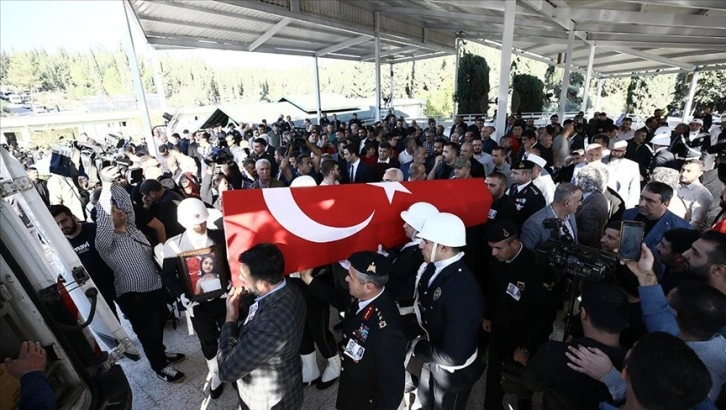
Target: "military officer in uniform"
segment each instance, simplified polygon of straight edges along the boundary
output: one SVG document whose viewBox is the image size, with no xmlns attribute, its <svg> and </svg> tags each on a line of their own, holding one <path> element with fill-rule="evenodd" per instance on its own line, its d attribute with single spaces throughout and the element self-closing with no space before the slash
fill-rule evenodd
<svg viewBox="0 0 726 410">
<path fill-rule="evenodd" d="M 549 271 L 536 266 L 534 253 L 523 246 L 518 237 L 518 229 L 513 221 L 502 220 L 494 223 L 486 234 L 494 259 L 491 266 L 491 275 L 487 298 L 487 308 L 484 314 L 484 329 L 492 334 L 489 349 L 489 358 L 486 383 L 485 406 L 487 410 L 502 409 L 503 392 L 501 384 L 503 364 L 518 366 L 525 366 L 527 362 L 538 346 L 547 340 L 552 325 L 546 314 L 550 311 L 543 306 L 549 306 L 554 280 L 543 276 L 550 276 Z M 528 409 L 531 405 L 528 397 L 519 397 L 519 409 Z"/>
<path fill-rule="evenodd" d="M 309 290 L 320 297 L 329 299 L 330 303 L 346 310 L 341 345 L 341 370 L 336 405 L 336 409 L 397 409 L 402 401 L 404 389 L 406 339 L 401 328 L 398 309 L 385 286 L 391 270 L 391 263 L 383 256 L 374 252 L 364 251 L 352 254 L 348 259 L 348 275 L 345 279 L 349 289 L 349 296 L 339 292 L 328 283 L 312 277 L 312 269 L 301 272 L 301 279 L 309 285 Z M 349 303 L 351 295 L 355 299 Z"/>
<path fill-rule="evenodd" d="M 417 397 L 424 409 L 464 409 L 473 384 L 478 380 L 483 372 L 483 364 L 478 355 L 478 336 L 483 310 L 483 298 L 476 281 L 464 262 L 462 249 L 466 244 L 465 226 L 457 216 L 449 213 L 439 213 L 426 220 L 418 236 L 426 265 L 422 266 L 417 277 L 416 298 L 415 307 L 417 318 L 427 337 L 414 340 L 409 349 L 415 357 L 423 362 L 417 393 Z"/>
<path fill-rule="evenodd" d="M 519 163 L 517 167 L 511 170 L 511 178 L 514 183 L 510 189 L 508 195 L 514 202 L 517 209 L 517 215 L 515 221 L 519 229 L 523 224 L 532 214 L 545 207 L 546 203 L 542 193 L 532 182 L 532 173 L 535 163 L 528 160 L 524 160 Z"/>
</svg>

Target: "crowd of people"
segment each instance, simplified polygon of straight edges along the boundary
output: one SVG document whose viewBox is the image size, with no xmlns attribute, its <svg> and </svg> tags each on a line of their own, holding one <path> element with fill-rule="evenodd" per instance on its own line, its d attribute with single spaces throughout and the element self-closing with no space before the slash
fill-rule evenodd
<svg viewBox="0 0 726 410">
<path fill-rule="evenodd" d="M 338 383 L 337 409 L 378 408 L 465 409 L 474 384 L 486 373 L 485 409 L 502 409 L 505 399 L 523 409 L 531 408 L 533 393 L 542 391 L 545 409 L 595 409 L 621 406 L 630 409 L 713 409 L 724 402 L 721 388 L 726 381 L 726 171 L 726 120 L 712 127 L 710 115 L 670 128 L 658 109 L 642 129 L 632 129 L 632 119 L 624 117 L 615 122 L 600 112 L 587 121 L 583 113 L 561 122 L 556 114 L 545 127 L 512 115 L 501 132 L 480 116 L 470 125 L 458 115 L 449 131 L 432 119 L 422 125 L 391 115 L 371 126 L 354 117 L 346 123 L 324 114 L 316 124 L 306 120 L 301 128 L 283 115 L 272 124 L 215 126 L 191 132 L 153 135 L 159 154 L 151 157 L 147 145 L 124 144 L 108 161 L 87 162 L 81 153 L 73 158 L 73 172 L 41 180 L 31 165 L 27 173 L 112 309 L 117 304 L 139 338 L 152 370 L 164 381 L 179 382 L 186 376 L 172 366 L 186 356 L 165 350 L 162 331 L 176 300 L 187 311 L 211 373 L 210 396 L 218 399 L 226 383 L 234 383 L 244 409 L 301 408 L 305 385 L 326 389 Z M 189 272 L 179 260 L 189 254 L 217 254 L 217 260 L 228 260 L 220 218 L 225 190 L 462 178 L 480 178 L 493 197 L 486 224 L 465 228 L 461 218 L 421 201 L 400 214 L 407 243 L 395 249 L 354 252 L 347 260 L 285 276 L 281 250 L 273 244 L 260 244 L 230 258 L 240 261 L 241 271 L 230 273 L 245 285 L 225 292 L 201 292 L 187 283 L 190 274 L 199 282 L 209 272 Z M 541 247 L 546 241 L 579 245 L 618 255 L 623 220 L 642 223 L 643 235 L 639 259 L 621 261 L 601 281 L 578 281 L 540 259 Z M 565 341 L 550 340 L 559 312 L 571 307 L 577 325 Z M 86 136 L 73 144 L 75 151 L 99 151 L 99 144 Z M 342 316 L 338 338 L 330 320 L 331 306 Z M 577 307 L 563 304 L 573 293 L 579 295 Z M 318 353 L 326 360 L 322 372 L 317 363 Z M 543 225 L 557 220 L 555 232 Z"/>
</svg>

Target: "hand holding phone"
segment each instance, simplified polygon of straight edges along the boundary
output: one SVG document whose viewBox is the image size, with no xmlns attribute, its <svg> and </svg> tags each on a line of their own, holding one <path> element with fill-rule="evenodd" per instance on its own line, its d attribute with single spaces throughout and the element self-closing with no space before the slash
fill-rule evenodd
<svg viewBox="0 0 726 410">
<path fill-rule="evenodd" d="M 618 257 L 622 260 L 632 260 L 636 261 L 640 259 L 641 251 L 641 246 L 644 236 L 644 223 L 635 221 L 624 221 L 621 223 L 620 238 L 620 245 L 618 251 Z"/>
</svg>

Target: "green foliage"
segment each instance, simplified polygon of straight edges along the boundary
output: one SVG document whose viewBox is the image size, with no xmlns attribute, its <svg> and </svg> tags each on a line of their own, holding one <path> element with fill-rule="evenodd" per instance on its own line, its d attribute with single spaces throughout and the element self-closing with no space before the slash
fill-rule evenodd
<svg viewBox="0 0 726 410">
<path fill-rule="evenodd" d="M 457 77 L 457 94 L 455 97 L 458 107 L 458 113 L 486 113 L 488 108 L 489 80 L 489 68 L 484 58 L 465 51 L 459 62 L 459 71 Z"/>
<path fill-rule="evenodd" d="M 518 74 L 513 77 L 512 82 L 512 88 L 519 98 L 519 107 L 511 107 L 511 112 L 538 112 L 542 111 L 544 103 L 544 83 L 538 78 L 534 76 L 526 74 Z M 514 104 L 514 97 L 513 99 L 513 106 Z"/>
<path fill-rule="evenodd" d="M 696 92 L 694 96 L 694 102 L 693 109 L 697 112 L 706 106 L 712 105 L 714 111 L 723 112 L 726 110 L 726 70 L 717 70 L 713 71 L 704 71 L 699 73 Z M 675 90 L 671 104 L 676 110 L 684 110 L 689 91 L 690 86 L 690 82 L 688 78 L 688 73 L 679 73 L 676 77 Z"/>
<path fill-rule="evenodd" d="M 675 77 L 672 73 L 668 75 L 633 77 L 627 89 L 626 103 L 628 107 L 632 106 L 634 113 L 650 115 L 655 109 L 664 108 L 672 101 L 672 96 L 674 91 Z"/>
</svg>

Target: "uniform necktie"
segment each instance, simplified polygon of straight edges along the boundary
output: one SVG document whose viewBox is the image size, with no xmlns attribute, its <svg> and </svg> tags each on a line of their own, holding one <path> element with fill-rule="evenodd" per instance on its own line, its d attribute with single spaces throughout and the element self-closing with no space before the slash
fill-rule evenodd
<svg viewBox="0 0 726 410">
<path fill-rule="evenodd" d="M 349 171 L 350 181 L 351 183 L 354 182 L 355 178 L 354 171 L 354 166 L 351 164 L 349 167 Z"/>
<path fill-rule="evenodd" d="M 422 275 L 418 284 L 418 294 L 420 295 L 424 293 L 428 289 L 430 280 L 434 274 L 436 269 L 434 263 L 428 263 Z"/>
</svg>

